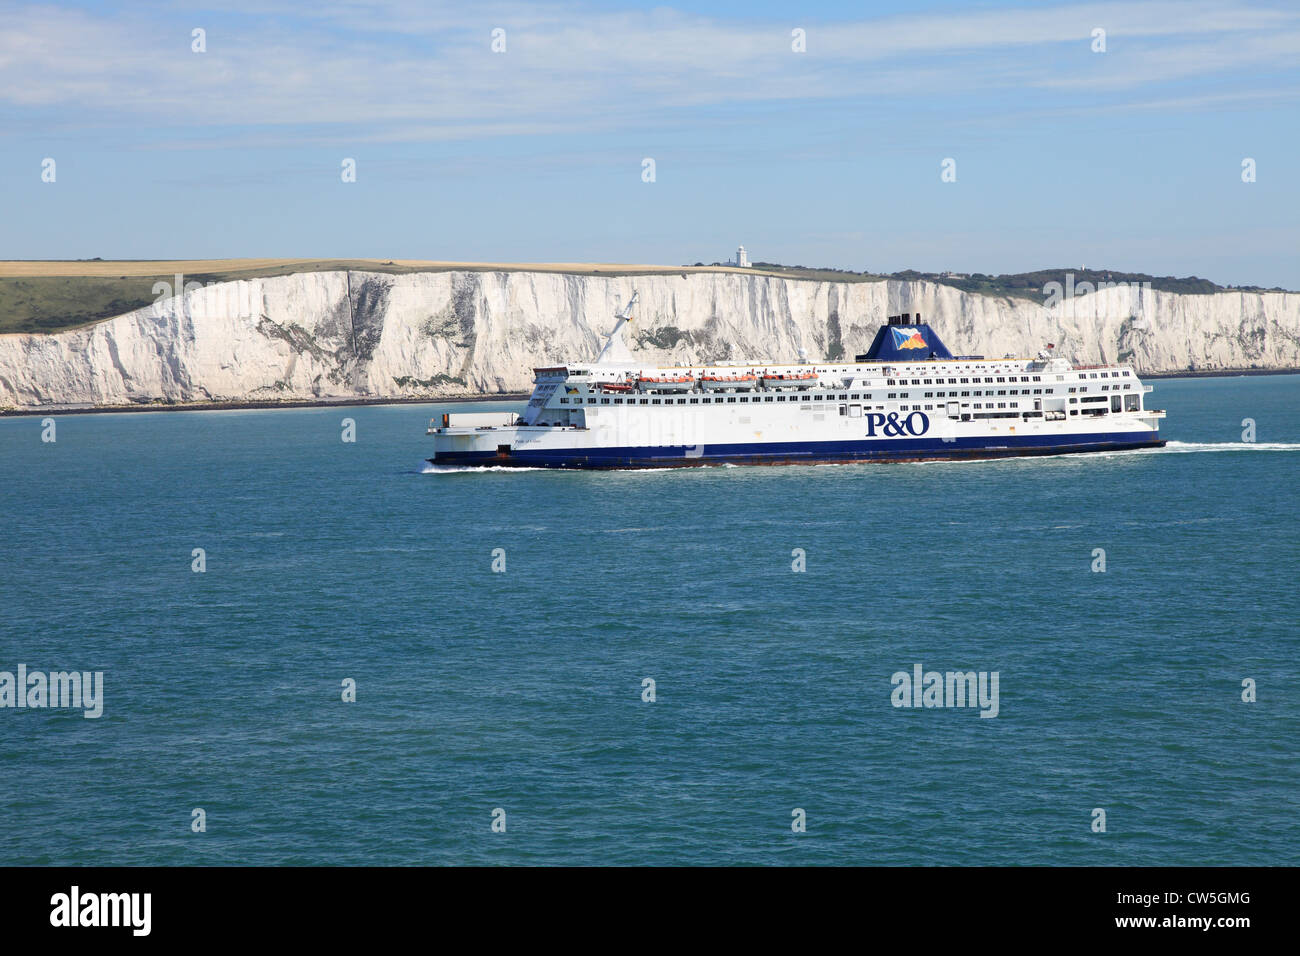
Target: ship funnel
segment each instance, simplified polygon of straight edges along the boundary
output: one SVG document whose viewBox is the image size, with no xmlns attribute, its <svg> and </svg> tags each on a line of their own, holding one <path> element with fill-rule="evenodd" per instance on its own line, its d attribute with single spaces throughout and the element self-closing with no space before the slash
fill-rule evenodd
<svg viewBox="0 0 1300 956">
<path fill-rule="evenodd" d="M 952 354 L 929 325 L 918 321 L 910 321 L 909 313 L 898 316 L 887 316 L 887 325 L 879 328 L 867 353 L 857 356 L 857 362 L 876 361 L 898 362 L 912 360 L 939 359 L 953 359 Z"/>
</svg>

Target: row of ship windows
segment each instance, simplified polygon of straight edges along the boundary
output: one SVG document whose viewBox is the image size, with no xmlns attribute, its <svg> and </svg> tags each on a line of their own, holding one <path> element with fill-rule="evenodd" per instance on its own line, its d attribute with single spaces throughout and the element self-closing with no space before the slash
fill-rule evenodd
<svg viewBox="0 0 1300 956">
<path fill-rule="evenodd" d="M 966 390 L 945 392 L 925 392 L 923 398 L 949 398 L 994 395 L 995 390 Z M 787 396 L 769 396 L 754 396 L 752 401 L 823 400 L 835 400 L 835 395 Z M 1054 394 L 1054 388 L 996 390 L 996 395 L 1036 394 Z M 613 404 L 661 404 L 661 399 L 613 399 Z M 850 395 L 840 394 L 839 400 L 864 398 L 869 401 L 873 399 L 871 394 L 854 393 Z M 710 398 L 698 399 L 675 399 L 676 404 L 686 404 L 711 403 Z M 891 399 L 912 397 L 907 393 L 890 392 L 886 397 Z M 1089 386 L 1068 387 L 1068 393 L 1086 392 Z M 717 397 L 716 402 L 736 402 L 736 398 Z M 585 399 L 578 397 L 573 399 L 572 404 L 583 404 Z M 597 399 L 593 397 L 586 399 L 587 404 L 597 404 Z M 1121 387 L 1127 391 L 1133 388 L 1132 383 L 1127 383 Z M 611 398 L 602 398 L 600 404 L 611 404 Z M 560 398 L 560 404 L 570 404 L 569 398 Z M 750 397 L 741 396 L 739 402 L 748 402 Z M 674 400 L 666 399 L 662 403 L 673 404 Z M 1110 385 L 1102 385 L 1102 391 L 1109 389 Z M 1115 389 L 1120 390 L 1121 386 L 1116 384 Z"/>
<path fill-rule="evenodd" d="M 960 397 L 1004 395 L 1031 394 L 1031 389 L 1010 389 L 990 390 L 935 392 L 925 392 L 923 398 L 955 398 Z M 888 398 L 901 398 L 906 399 L 912 397 L 909 393 L 888 393 Z M 1032 389 L 1032 394 L 1044 394 L 1044 388 Z M 1053 394 L 1055 389 L 1047 388 L 1045 393 Z"/>
<path fill-rule="evenodd" d="M 1082 374 L 1079 378 L 1108 378 L 1113 376 L 1117 378 L 1130 376 L 1130 370 Z M 1017 376 L 1002 376 L 984 377 L 982 382 L 991 384 L 1017 382 Z M 981 381 L 980 377 L 946 378 L 946 384 L 977 384 Z M 945 384 L 945 378 L 926 378 L 920 379 L 912 378 L 909 383 L 915 385 L 922 384 Z M 1021 375 L 1018 380 L 1022 382 L 1039 382 L 1043 379 L 1040 375 L 1029 376 Z M 891 386 L 909 384 L 908 379 L 888 379 L 887 384 Z M 1064 381 L 1063 376 L 1058 375 L 1055 380 Z"/>
<path fill-rule="evenodd" d="M 657 398 L 625 399 L 619 398 L 611 399 L 607 398 L 599 400 L 601 404 L 637 404 L 668 405 L 675 404 L 748 403 L 752 400 L 747 396 L 738 397 L 696 398 Z M 805 402 L 822 400 L 822 396 L 759 396 L 751 397 L 754 404 L 761 401 L 794 402 Z M 910 411 L 932 410 L 936 407 L 932 404 L 899 405 L 899 411 Z M 1083 403 L 1107 403 L 1107 396 L 1082 397 Z M 976 401 L 974 408 L 995 408 L 994 402 L 981 403 Z M 844 401 L 850 398 L 857 399 L 863 397 L 857 394 L 851 395 L 845 394 L 839 396 L 839 400 Z M 998 402 L 995 407 L 1002 408 L 1009 407 L 1007 402 Z M 1019 402 L 1014 401 L 1010 403 L 1010 408 L 1019 408 Z M 1081 400 L 1076 397 L 1071 397 L 1069 403 L 1077 403 Z M 885 410 L 885 405 L 876 405 L 874 410 Z M 1125 396 L 1136 404 L 1137 396 Z M 946 393 L 951 397 L 958 397 L 958 392 Z M 961 397 L 970 396 L 970 392 L 960 392 Z M 561 398 L 560 402 L 564 404 L 568 403 L 568 398 Z M 889 393 L 888 398 L 893 399 L 897 397 L 894 393 Z M 835 396 L 826 396 L 827 400 L 835 401 Z M 582 404 L 582 399 L 575 399 L 574 404 Z M 591 399 L 589 404 L 596 404 L 596 399 Z M 811 405 L 803 404 L 805 409 L 813 407 Z M 938 397 L 943 398 L 945 393 L 938 393 Z M 997 395 L 1003 395 L 1006 391 L 999 391 Z M 871 401 L 871 396 L 867 394 L 866 399 Z M 845 414 L 842 410 L 845 406 L 841 405 L 841 414 Z M 929 392 L 925 397 L 933 397 Z M 1022 390 L 1027 395 L 1029 390 Z M 986 394 L 993 395 L 992 390 Z M 976 392 L 977 396 L 984 393 Z M 967 406 L 969 402 L 962 405 Z"/>
<path fill-rule="evenodd" d="M 836 395 L 769 395 L 765 396 L 734 396 L 710 398 L 630 398 L 599 398 L 599 404 L 693 404 L 767 402 L 780 402 L 835 401 Z M 923 397 L 929 398 L 994 396 L 994 390 L 978 391 L 926 392 Z M 838 400 L 858 399 L 873 400 L 874 395 L 861 393 L 838 395 Z M 906 393 L 891 393 L 886 394 L 888 399 L 907 399 L 913 396 Z M 1029 389 L 1011 389 L 1010 394 L 1031 394 Z M 572 398 L 572 404 L 584 404 L 583 397 Z M 593 397 L 586 400 L 586 404 L 597 404 L 598 400 Z M 570 404 L 570 398 L 562 397 L 559 404 Z M 1009 390 L 997 390 L 996 395 L 1007 395 Z M 1044 389 L 1034 389 L 1032 394 L 1042 394 Z M 1051 395 L 1055 390 L 1048 388 L 1046 392 Z"/>
<path fill-rule="evenodd" d="M 995 394 L 995 390 L 980 390 L 968 391 L 931 392 L 925 392 L 924 397 L 928 398 L 935 397 L 940 398 L 949 397 L 990 396 Z M 1034 394 L 1054 394 L 1054 388 L 1048 388 L 996 390 L 996 395 L 1017 394 L 1025 395 Z M 1088 386 L 1072 387 L 1068 389 L 1068 393 L 1087 392 Z M 910 396 L 904 393 L 889 393 L 887 397 L 892 398 L 898 397 L 905 398 Z M 1121 387 L 1126 390 L 1132 389 L 1132 384 L 1128 383 Z M 1114 387 L 1117 392 L 1122 389 L 1117 383 Z M 1103 385 L 1102 390 L 1108 390 L 1111 386 Z"/>
<path fill-rule="evenodd" d="M 885 383 L 890 386 L 913 384 L 913 385 L 950 384 L 979 384 L 982 379 L 979 376 L 934 378 L 891 378 Z M 1080 373 L 1079 379 L 1092 378 L 1131 377 L 1131 370 L 1105 372 Z M 1016 382 L 1018 376 L 1010 375 L 1008 376 L 987 376 L 982 378 L 983 382 L 991 384 Z M 1019 382 L 1040 382 L 1043 378 L 1039 375 L 1028 376 L 1022 375 L 1018 377 Z M 569 381 L 572 377 L 588 374 L 582 370 L 576 370 L 569 373 Z M 1056 375 L 1056 381 L 1064 381 L 1063 375 Z M 554 390 L 555 384 L 550 384 L 547 390 Z M 847 372 L 847 369 L 839 369 L 840 372 Z"/>
<path fill-rule="evenodd" d="M 946 384 L 977 384 L 981 383 L 981 377 L 972 377 L 950 378 L 946 379 Z M 998 376 L 996 377 L 983 377 L 982 382 L 991 384 L 996 383 L 1017 382 L 1017 376 Z M 945 378 L 926 378 L 920 379 L 914 378 L 910 380 L 910 384 L 919 385 L 945 384 Z M 887 384 L 891 386 L 909 384 L 909 379 L 888 379 Z M 1041 382 L 1041 376 L 1020 376 L 1019 380 L 1023 382 Z"/>
<path fill-rule="evenodd" d="M 655 405 L 729 403 L 749 403 L 750 397 L 745 396 L 737 397 L 697 398 L 609 399 L 602 399 L 601 404 L 651 404 Z M 811 400 L 821 400 L 822 396 L 782 396 L 755 396 L 752 400 L 756 403 L 763 401 L 769 402 L 776 401 L 807 402 Z M 1008 402 L 974 402 L 972 408 L 979 409 L 1008 408 L 1019 409 L 1021 404 L 1017 401 Z M 1108 403 L 1108 396 L 1092 396 L 1083 398 L 1071 397 L 1068 403 L 1073 404 Z M 918 411 L 932 411 L 936 408 L 935 404 L 898 405 L 899 412 Z M 1138 395 L 1129 395 L 1125 397 L 1125 410 L 1132 411 L 1139 410 Z M 886 405 L 860 406 L 869 410 L 886 411 Z M 847 406 L 842 404 L 839 407 L 839 415 L 845 415 Z M 851 397 L 847 394 L 838 396 L 841 402 Z M 803 409 L 807 410 L 813 407 L 809 404 L 803 404 Z M 971 407 L 971 403 L 962 403 L 963 408 Z M 835 400 L 835 396 L 827 396 L 827 400 Z M 581 399 L 575 399 L 575 403 L 582 404 Z M 567 403 L 567 399 L 562 398 L 560 403 Z M 968 396 L 968 392 L 962 392 L 961 396 Z M 1077 414 L 1077 410 L 1071 410 L 1071 414 Z M 1120 396 L 1114 396 L 1117 403 Z M 590 404 L 595 404 L 596 400 L 592 399 Z M 939 403 L 938 408 L 943 409 L 943 405 Z M 958 393 L 948 393 L 955 397 Z M 860 398 L 855 393 L 852 398 Z M 943 397 L 943 393 L 939 393 L 939 397 Z M 869 401 L 871 396 L 865 396 Z M 896 397 L 891 393 L 890 398 Z"/>
<path fill-rule="evenodd" d="M 1019 400 L 1009 402 L 974 402 L 972 408 L 979 409 L 1008 408 L 1017 409 L 1021 407 Z M 912 411 L 931 411 L 937 407 L 942 410 L 945 405 L 940 404 L 927 404 L 899 405 L 897 409 L 901 412 Z M 1108 399 L 1105 395 L 1079 398 L 1075 397 L 1069 398 L 1069 403 L 1107 403 Z M 843 404 L 839 405 L 840 415 L 846 414 L 845 408 L 862 408 L 866 410 L 885 411 L 886 405 L 877 405 L 847 406 Z M 1126 410 L 1132 411 L 1139 410 L 1138 395 L 1124 396 Z M 961 403 L 962 408 L 972 407 L 972 403 Z M 1120 397 L 1115 396 L 1116 403 Z"/>
<path fill-rule="evenodd" d="M 1021 412 L 1019 401 L 1006 402 L 974 402 L 973 409 L 980 410 L 1011 409 L 1005 413 L 983 414 L 974 417 L 1015 417 L 1021 414 L 1039 416 L 1043 413 L 1038 410 Z M 1069 403 L 1104 403 L 1081 410 L 1086 415 L 1103 415 L 1110 411 L 1119 412 L 1120 408 L 1116 406 L 1120 396 L 1114 396 L 1115 401 L 1107 405 L 1108 399 L 1104 396 L 1069 398 Z M 886 405 L 849 405 L 842 404 L 838 406 L 838 415 L 856 417 L 863 411 L 887 411 Z M 901 413 L 916 411 L 943 411 L 945 405 L 940 404 L 901 404 L 897 410 Z M 681 404 L 686 403 L 687 399 L 628 399 L 626 404 Z M 1138 395 L 1126 395 L 1124 399 L 1124 411 L 1141 411 Z M 716 403 L 737 402 L 736 398 L 719 398 Z M 961 409 L 972 408 L 972 403 L 961 403 Z M 1071 408 L 1068 414 L 1079 415 L 1080 410 Z M 812 405 L 804 404 L 802 410 L 812 410 Z M 786 397 L 777 395 L 776 400 L 785 401 Z M 623 403 L 624 399 L 615 399 L 615 403 Z M 795 397 L 790 397 L 790 401 L 800 401 Z M 765 401 L 771 401 L 773 397 L 766 397 Z M 710 399 L 703 399 L 703 403 L 709 403 Z M 742 397 L 738 401 L 745 402 L 746 398 Z M 690 403 L 701 401 L 693 398 Z"/>
<path fill-rule="evenodd" d="M 1092 378 L 1131 377 L 1131 370 L 1114 370 L 1116 371 L 1081 372 L 1079 378 Z M 941 384 L 945 380 L 941 378 L 932 379 L 912 379 L 910 384 Z M 970 377 L 958 379 L 947 378 L 947 384 L 979 382 L 980 377 Z M 888 379 L 887 385 L 908 384 L 908 378 Z M 1010 382 L 1018 380 L 1015 374 L 996 378 L 996 382 Z M 1041 381 L 1041 375 L 1019 376 L 1019 381 Z M 840 368 L 826 370 L 831 373 L 846 373 L 857 369 Z M 904 370 L 906 374 L 923 374 L 922 370 L 909 367 Z M 963 367 L 962 371 L 982 371 L 969 367 Z M 995 382 L 994 378 L 985 377 L 984 382 Z M 1056 380 L 1063 380 L 1059 375 Z M 1003 371 L 997 368 L 992 371 Z"/>
<path fill-rule="evenodd" d="M 1041 409 L 1019 411 L 1021 407 L 1019 402 L 976 403 L 961 403 L 961 409 L 973 408 L 977 410 L 1011 409 L 1010 416 L 1021 414 L 1041 416 Z M 854 405 L 839 405 L 840 416 L 858 417 L 862 411 L 886 411 L 886 406 Z M 924 404 L 898 405 L 899 412 L 944 410 L 944 405 Z M 1119 412 L 1119 408 L 1104 406 L 1086 408 L 1082 410 L 1084 414 L 1102 415 L 1110 411 Z M 1125 411 L 1140 411 L 1136 396 L 1127 396 Z M 1106 402 L 1104 398 L 1083 399 L 1084 402 Z M 1070 409 L 1068 414 L 1079 415 L 1079 409 Z M 1072 403 L 1079 399 L 1070 399 Z"/>
</svg>

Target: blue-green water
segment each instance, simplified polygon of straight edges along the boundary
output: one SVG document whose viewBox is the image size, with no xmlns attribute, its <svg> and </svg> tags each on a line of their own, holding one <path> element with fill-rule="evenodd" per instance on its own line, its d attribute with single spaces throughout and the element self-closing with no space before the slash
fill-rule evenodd
<svg viewBox="0 0 1300 956">
<path fill-rule="evenodd" d="M 1166 451 L 992 462 L 592 473 L 496 472 L 420 473 L 431 406 L 57 417 L 57 442 L 42 442 L 39 418 L 0 419 L 0 670 L 102 670 L 105 714 L 95 721 L 70 710 L 0 709 L 0 863 L 182 864 L 285 863 L 1300 864 L 1298 622 L 1300 376 L 1156 382 L 1155 405 L 1169 409 Z M 893 708 L 891 675 L 920 663 L 928 669 L 1000 672 L 999 711 Z M 1242 418 L 1255 419 L 1258 443 L 1241 445 Z M 356 443 L 341 442 L 341 419 L 356 419 Z M 807 811 L 807 833 L 791 832 L 793 809 Z M 1107 811 L 1106 833 L 1091 832 L 1094 807 Z M 193 809 L 206 810 L 207 832 L 191 832 Z M 1245 678 L 1257 681 L 1258 702 L 1241 701 Z M 344 678 L 356 680 L 357 701 L 342 702 Z M 496 807 L 506 810 L 506 833 L 490 828 Z M 656 701 L 642 701 L 642 679 L 655 679 Z M 805 550 L 806 572 L 792 572 L 793 549 Z M 206 551 L 206 572 L 192 571 L 194 548 Z M 1106 572 L 1092 572 L 1096 548 L 1105 549 Z"/>
</svg>

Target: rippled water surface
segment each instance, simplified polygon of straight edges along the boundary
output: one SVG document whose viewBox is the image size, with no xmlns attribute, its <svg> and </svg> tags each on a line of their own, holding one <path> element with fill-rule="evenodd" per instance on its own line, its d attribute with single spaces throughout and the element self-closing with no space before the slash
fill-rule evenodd
<svg viewBox="0 0 1300 956">
<path fill-rule="evenodd" d="M 0 863 L 325 863 L 1300 864 L 1298 634 L 1300 376 L 1156 381 L 1155 404 L 1169 409 L 1166 450 L 1010 461 L 597 473 L 472 470 L 428 473 L 425 425 L 437 406 L 56 416 L 57 442 L 42 442 L 40 418 L 0 419 L 0 669 L 103 671 L 104 716 L 93 720 L 69 710 L 0 709 Z M 892 674 L 923 669 L 999 672 L 999 713 L 891 706 Z M 1091 832 L 1094 807 L 1107 811 L 1107 833 Z M 341 442 L 342 418 L 356 420 L 356 443 Z M 791 832 L 793 809 L 807 811 L 807 833 Z M 1243 418 L 1256 421 L 1257 442 L 1242 444 Z M 207 832 L 191 832 L 193 809 L 206 811 Z M 1256 681 L 1258 702 L 1241 701 L 1244 679 Z M 493 809 L 506 811 L 506 833 L 491 831 Z M 343 680 L 356 680 L 356 702 L 341 701 Z M 655 702 L 642 701 L 644 679 L 655 680 Z"/>
</svg>

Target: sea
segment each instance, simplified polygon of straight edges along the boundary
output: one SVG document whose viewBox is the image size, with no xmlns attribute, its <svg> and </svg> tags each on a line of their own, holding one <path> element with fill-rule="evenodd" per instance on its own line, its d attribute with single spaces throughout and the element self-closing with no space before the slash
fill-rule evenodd
<svg viewBox="0 0 1300 956">
<path fill-rule="evenodd" d="M 592 472 L 430 468 L 427 421 L 442 411 L 519 407 L 509 403 L 33 416 L 0 419 L 0 673 L 0 818 L 0 864 L 327 865 L 1295 865 L 1300 863 L 1300 375 L 1156 380 L 1148 404 L 1168 409 L 1165 449 L 998 461 Z M 21 697 L 17 671 L 86 674 L 81 697 Z"/>
</svg>

